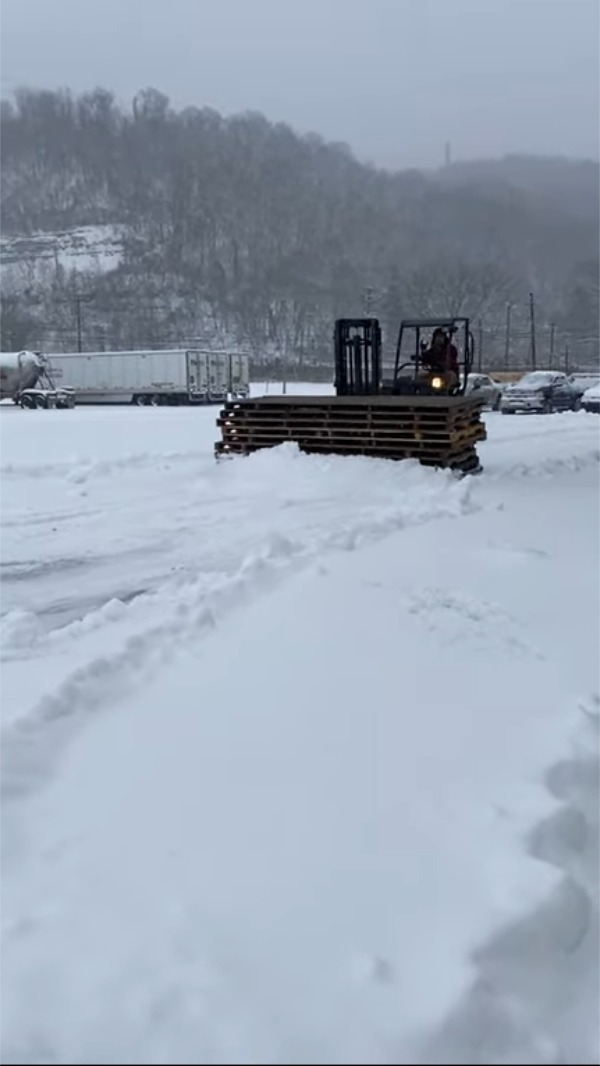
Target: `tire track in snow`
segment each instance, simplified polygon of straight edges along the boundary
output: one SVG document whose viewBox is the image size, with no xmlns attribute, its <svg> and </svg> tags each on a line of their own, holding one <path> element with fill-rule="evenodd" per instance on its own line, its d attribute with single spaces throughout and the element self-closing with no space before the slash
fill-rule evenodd
<svg viewBox="0 0 600 1066">
<path fill-rule="evenodd" d="M 600 781 L 599 736 L 600 698 L 596 695 L 580 707 L 572 755 L 551 765 L 545 776 L 545 786 L 558 805 L 556 811 L 533 828 L 528 841 L 530 859 L 550 864 L 562 875 L 552 895 L 535 911 L 492 938 L 472 956 L 478 975 L 466 997 L 433 1038 L 423 1042 L 414 1059 L 423 1066 L 451 1066 L 466 1062 L 475 1066 L 494 1064 L 555 1064 L 563 1066 L 598 1063 L 600 1055 L 599 831 Z"/>
<path fill-rule="evenodd" d="M 179 649 L 209 635 L 232 611 L 243 607 L 311 564 L 318 564 L 324 555 L 338 551 L 350 551 L 376 542 L 406 527 L 442 518 L 459 518 L 477 510 L 471 499 L 471 478 L 458 482 L 450 476 L 423 472 L 424 481 L 407 492 L 404 501 L 376 518 L 357 520 L 348 528 L 318 533 L 296 540 L 278 534 L 265 540 L 258 552 L 241 561 L 238 571 L 207 592 L 205 575 L 174 597 L 171 592 L 163 597 L 159 591 L 144 606 L 161 620 L 128 637 L 119 651 L 93 659 L 70 674 L 25 715 L 2 730 L 0 758 L 0 793 L 5 809 L 11 800 L 24 797 L 50 777 L 63 749 L 78 724 L 108 705 L 115 705 L 156 673 Z"/>
<path fill-rule="evenodd" d="M 302 456 L 295 446 L 285 446 L 237 462 L 176 467 L 164 463 L 149 473 L 117 476 L 90 487 L 90 492 L 42 481 L 44 493 L 31 504 L 27 484 L 15 484 L 14 499 L 5 500 L 4 515 L 19 519 L 12 529 L 4 525 L 4 552 L 14 565 L 33 558 L 48 566 L 48 580 L 23 582 L 21 586 L 8 585 L 2 606 L 6 616 L 16 610 L 42 615 L 57 608 L 67 614 L 64 590 L 52 586 L 52 561 L 85 555 L 95 570 L 75 585 L 69 621 L 83 618 L 77 602 L 79 588 L 86 584 L 85 614 L 115 597 L 120 589 L 146 589 L 150 594 L 184 573 L 193 581 L 200 567 L 214 578 L 234 574 L 243 558 L 273 530 L 297 540 L 299 524 L 303 538 L 312 538 L 333 527 L 354 527 L 358 518 L 390 513 L 390 502 L 406 499 L 406 494 L 436 495 L 444 477 L 426 476 L 412 464 L 395 464 L 357 458 Z M 34 527 L 27 520 L 38 515 L 41 505 L 49 520 Z M 63 522 L 59 506 L 61 502 L 71 521 Z M 74 517 L 73 498 L 78 498 L 79 517 Z M 132 553 L 126 564 L 122 561 L 125 553 Z M 90 603 L 94 585 L 96 604 Z M 60 627 L 49 623 L 39 629 Z M 97 555 L 101 544 L 104 559 Z"/>
<path fill-rule="evenodd" d="M 81 583 L 86 595 L 57 596 L 48 581 L 14 591 L 2 619 L 2 660 L 23 659 L 66 647 L 67 643 L 116 621 L 118 613 L 132 622 L 139 616 L 143 627 L 156 596 L 163 595 L 167 609 L 184 582 L 197 582 L 201 575 L 207 592 L 236 572 L 255 544 L 263 544 L 272 533 L 318 548 L 324 535 L 331 547 L 337 535 L 341 549 L 362 536 L 363 526 L 369 535 L 389 520 L 395 529 L 398 505 L 390 507 L 389 498 L 402 500 L 401 515 L 409 525 L 437 507 L 440 495 L 454 492 L 455 481 L 410 463 L 402 467 L 365 459 L 321 461 L 321 457 L 304 457 L 293 447 L 285 446 L 251 460 L 228 464 L 220 476 L 201 481 L 188 495 L 176 493 L 175 508 L 168 505 L 156 520 L 153 492 L 149 497 L 152 505 L 150 513 L 140 509 L 139 495 L 121 512 L 116 526 L 84 526 L 77 541 L 70 532 L 64 543 L 51 538 L 52 555 L 39 557 L 36 570 L 28 569 L 39 538 L 29 548 L 27 560 L 13 560 L 11 566 L 23 581 L 39 575 L 51 580 L 63 557 L 92 569 Z M 105 553 L 82 552 L 82 546 L 103 537 Z M 126 610 L 120 590 L 130 599 L 142 596 L 136 605 Z M 47 623 L 62 614 L 67 616 L 64 625 Z"/>
</svg>

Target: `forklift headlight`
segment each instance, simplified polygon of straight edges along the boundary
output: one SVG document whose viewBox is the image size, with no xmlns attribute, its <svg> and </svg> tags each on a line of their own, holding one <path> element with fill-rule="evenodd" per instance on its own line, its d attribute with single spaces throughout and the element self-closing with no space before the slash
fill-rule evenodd
<svg viewBox="0 0 600 1066">
<path fill-rule="evenodd" d="M 432 378 L 431 383 L 431 387 L 434 389 L 441 389 L 443 386 L 443 379 L 438 376 Z"/>
</svg>

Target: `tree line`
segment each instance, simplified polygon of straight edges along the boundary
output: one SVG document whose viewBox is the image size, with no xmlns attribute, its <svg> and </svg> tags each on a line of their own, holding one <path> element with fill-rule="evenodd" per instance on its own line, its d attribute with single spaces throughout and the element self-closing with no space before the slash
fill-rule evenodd
<svg viewBox="0 0 600 1066">
<path fill-rule="evenodd" d="M 167 97 L 153 88 L 140 91 L 127 109 L 103 88 L 82 95 L 23 89 L 1 103 L 2 236 L 32 235 L 90 226 L 117 227 L 123 252 L 113 270 L 65 268 L 58 260 L 37 271 L 5 267 L 2 294 L 3 346 L 73 348 L 75 340 L 74 295 L 85 291 L 94 297 L 84 306 L 85 348 L 156 347 L 188 343 L 233 344 L 251 350 L 256 360 L 288 360 L 303 365 L 329 361 L 333 319 L 364 314 L 366 292 L 391 341 L 401 317 L 468 314 L 486 335 L 490 358 L 504 353 L 507 306 L 515 307 L 511 342 L 515 358 L 526 358 L 528 338 L 524 315 L 529 293 L 534 292 L 540 330 L 556 330 L 557 348 L 570 341 L 573 352 L 598 353 L 598 165 L 559 160 L 504 160 L 485 168 L 459 167 L 426 174 L 415 171 L 389 172 L 359 162 L 345 144 L 328 144 L 316 135 L 303 136 L 254 112 L 225 118 L 209 108 L 172 109 Z"/>
</svg>

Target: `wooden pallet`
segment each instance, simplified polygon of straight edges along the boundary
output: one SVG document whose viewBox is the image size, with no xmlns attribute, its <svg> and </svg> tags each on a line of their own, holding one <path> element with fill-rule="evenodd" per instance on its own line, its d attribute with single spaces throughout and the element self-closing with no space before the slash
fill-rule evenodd
<svg viewBox="0 0 600 1066">
<path fill-rule="evenodd" d="M 226 403 L 216 424 L 221 428 L 222 439 L 214 445 L 217 456 L 247 454 L 294 440 L 304 452 L 350 455 L 363 455 L 393 459 L 415 458 L 426 465 L 471 469 L 479 466 L 475 445 L 486 438 L 485 426 L 481 419 L 482 402 L 477 399 L 458 397 L 401 397 L 385 396 L 363 397 L 291 396 L 287 397 L 267 397 Z"/>
</svg>

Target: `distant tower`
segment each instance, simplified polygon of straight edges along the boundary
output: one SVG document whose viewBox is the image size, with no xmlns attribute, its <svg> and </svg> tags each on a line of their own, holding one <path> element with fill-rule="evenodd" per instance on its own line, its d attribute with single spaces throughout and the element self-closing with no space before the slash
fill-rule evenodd
<svg viewBox="0 0 600 1066">
<path fill-rule="evenodd" d="M 445 145 L 445 167 L 450 167 L 451 163 L 451 145 L 448 140 Z"/>
</svg>

